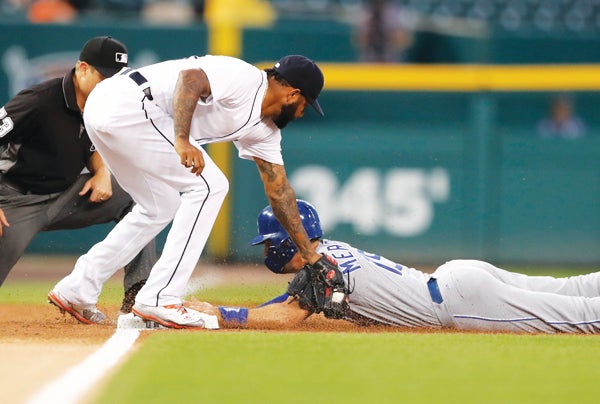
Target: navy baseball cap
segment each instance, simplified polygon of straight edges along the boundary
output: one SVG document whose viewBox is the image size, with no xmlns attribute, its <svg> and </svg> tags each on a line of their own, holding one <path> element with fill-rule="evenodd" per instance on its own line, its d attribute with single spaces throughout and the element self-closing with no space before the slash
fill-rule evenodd
<svg viewBox="0 0 600 404">
<path fill-rule="evenodd" d="M 84 61 L 91 65 L 105 77 L 111 77 L 123 68 L 128 66 L 128 58 L 127 49 L 123 43 L 109 36 L 101 36 L 90 39 L 84 46 L 79 57 L 79 61 Z"/>
<path fill-rule="evenodd" d="M 302 95 L 306 98 L 308 102 L 320 115 L 324 115 L 323 111 L 317 99 L 324 85 L 324 77 L 322 72 L 318 66 L 311 60 L 301 55 L 288 55 L 279 60 L 275 65 L 274 70 L 278 72 L 292 87 L 300 89 Z"/>
</svg>

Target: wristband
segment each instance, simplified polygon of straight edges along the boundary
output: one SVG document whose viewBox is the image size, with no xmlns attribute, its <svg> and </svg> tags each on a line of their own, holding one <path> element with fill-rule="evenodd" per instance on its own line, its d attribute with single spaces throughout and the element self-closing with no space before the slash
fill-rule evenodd
<svg viewBox="0 0 600 404">
<path fill-rule="evenodd" d="M 246 325 L 248 317 L 248 308 L 218 306 L 223 322 L 234 323 L 240 325 Z"/>
</svg>

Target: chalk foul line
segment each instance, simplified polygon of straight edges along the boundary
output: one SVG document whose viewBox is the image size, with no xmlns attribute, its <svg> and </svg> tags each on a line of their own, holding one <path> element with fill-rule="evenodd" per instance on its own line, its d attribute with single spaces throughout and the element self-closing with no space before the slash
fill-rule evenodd
<svg viewBox="0 0 600 404">
<path fill-rule="evenodd" d="M 44 404 L 51 403 L 74 404 L 80 401 L 106 373 L 111 368 L 130 350 L 140 334 L 141 329 L 129 329 L 117 328 L 114 334 L 105 342 L 103 346 L 81 363 L 68 370 L 64 375 L 47 385 L 29 400 L 27 404 Z"/>
</svg>

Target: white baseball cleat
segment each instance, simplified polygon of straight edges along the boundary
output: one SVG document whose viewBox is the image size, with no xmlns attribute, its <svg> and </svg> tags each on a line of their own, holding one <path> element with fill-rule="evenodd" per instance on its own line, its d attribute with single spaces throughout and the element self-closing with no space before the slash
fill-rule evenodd
<svg viewBox="0 0 600 404">
<path fill-rule="evenodd" d="M 48 293 L 48 301 L 59 308 L 62 313 L 67 312 L 83 324 L 101 324 L 106 320 L 106 316 L 93 305 L 89 306 L 81 306 L 73 304 L 69 301 L 57 291 L 53 290 Z"/>
<path fill-rule="evenodd" d="M 131 310 L 133 314 L 147 321 L 155 322 L 165 327 L 181 329 L 184 328 L 195 328 L 218 329 L 218 319 L 216 316 L 203 313 L 187 308 L 180 304 L 163 306 L 152 306 L 136 303 Z"/>
</svg>

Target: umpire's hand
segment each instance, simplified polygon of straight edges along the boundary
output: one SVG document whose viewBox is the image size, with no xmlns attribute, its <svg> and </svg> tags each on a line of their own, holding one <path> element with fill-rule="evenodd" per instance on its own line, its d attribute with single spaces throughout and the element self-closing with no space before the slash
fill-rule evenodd
<svg viewBox="0 0 600 404">
<path fill-rule="evenodd" d="M 91 191 L 89 199 L 90 202 L 101 203 L 111 198 L 112 195 L 111 175 L 107 168 L 103 168 L 94 173 L 94 174 L 84 185 L 78 195 L 83 196 Z"/>
<path fill-rule="evenodd" d="M 10 225 L 8 222 L 2 209 L 0 207 L 0 238 L 3 234 L 3 227 L 10 227 Z"/>
</svg>

